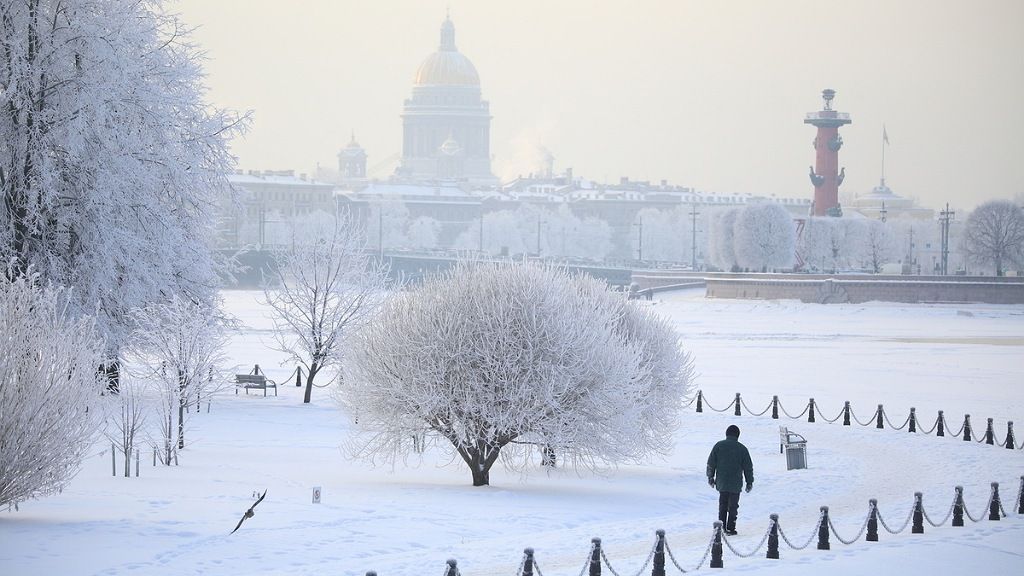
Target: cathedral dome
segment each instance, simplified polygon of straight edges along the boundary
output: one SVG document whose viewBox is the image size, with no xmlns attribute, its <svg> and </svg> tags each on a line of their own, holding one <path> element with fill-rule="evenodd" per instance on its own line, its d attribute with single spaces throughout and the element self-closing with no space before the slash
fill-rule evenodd
<svg viewBox="0 0 1024 576">
<path fill-rule="evenodd" d="M 454 26 L 448 17 L 441 26 L 441 41 L 439 50 L 426 58 L 417 69 L 414 83 L 418 86 L 479 86 L 480 82 L 477 71 L 472 62 L 457 50 L 454 40 Z"/>
</svg>

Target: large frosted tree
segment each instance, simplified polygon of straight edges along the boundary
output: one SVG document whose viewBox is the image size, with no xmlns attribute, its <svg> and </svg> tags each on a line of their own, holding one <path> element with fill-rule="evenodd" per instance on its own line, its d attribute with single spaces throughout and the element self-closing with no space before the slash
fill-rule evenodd
<svg viewBox="0 0 1024 576">
<path fill-rule="evenodd" d="M 671 326 L 651 312 L 610 293 L 603 284 L 589 278 L 574 277 L 559 268 L 508 262 L 497 264 L 465 262 L 414 289 L 395 295 L 371 321 L 349 339 L 344 368 L 345 386 L 340 390 L 344 404 L 356 417 L 361 430 L 355 441 L 356 453 L 394 461 L 416 450 L 425 434 L 439 438 L 469 466 L 474 486 L 489 485 L 491 467 L 500 457 L 511 469 L 526 470 L 538 454 L 557 453 L 561 460 L 586 467 L 641 459 L 648 454 L 668 450 L 684 396 L 691 390 L 692 366 Z"/>
<path fill-rule="evenodd" d="M 0 195 L 0 261 L 13 263 L 9 274 L 22 275 L 31 267 L 49 282 L 76 287 L 72 293 L 78 310 L 97 311 L 97 326 L 106 343 L 108 360 L 115 360 L 131 329 L 130 310 L 146 303 L 166 299 L 175 293 L 194 300 L 209 300 L 217 286 L 211 251 L 215 203 L 225 190 L 227 172 L 232 162 L 225 141 L 245 120 L 207 106 L 201 81 L 200 54 L 179 19 L 163 11 L 161 1 L 113 0 L 22 0 L 0 2 Z"/>
</svg>

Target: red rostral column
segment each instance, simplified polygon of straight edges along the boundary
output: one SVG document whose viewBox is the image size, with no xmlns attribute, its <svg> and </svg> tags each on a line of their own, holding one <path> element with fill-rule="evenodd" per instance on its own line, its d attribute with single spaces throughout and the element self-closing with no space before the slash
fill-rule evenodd
<svg viewBox="0 0 1024 576">
<path fill-rule="evenodd" d="M 817 134 L 813 144 L 816 151 L 816 164 L 811 167 L 809 176 L 814 187 L 813 216 L 841 216 L 842 212 L 838 199 L 838 188 L 845 176 L 845 168 L 840 171 L 838 164 L 838 152 L 844 142 L 838 131 L 839 127 L 852 122 L 848 114 L 833 110 L 831 101 L 835 96 L 835 90 L 825 89 L 822 93 L 824 101 L 824 110 L 808 113 L 803 123 L 817 126 Z"/>
</svg>

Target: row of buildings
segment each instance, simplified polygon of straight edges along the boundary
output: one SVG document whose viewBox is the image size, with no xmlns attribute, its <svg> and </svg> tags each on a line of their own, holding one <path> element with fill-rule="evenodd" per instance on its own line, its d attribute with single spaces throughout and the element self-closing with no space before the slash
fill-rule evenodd
<svg viewBox="0 0 1024 576">
<path fill-rule="evenodd" d="M 663 182 L 636 181 L 623 177 L 616 183 L 600 183 L 573 174 L 571 168 L 556 174 L 553 155 L 544 150 L 536 172 L 501 183 L 491 172 L 489 104 L 482 97 L 479 76 L 473 63 L 456 48 L 454 25 L 448 17 L 441 26 L 439 48 L 424 60 L 415 73 L 411 97 L 403 102 L 403 149 L 395 172 L 386 179 L 370 178 L 367 169 L 368 153 L 353 139 L 339 151 L 337 168 L 306 175 L 290 171 L 240 171 L 228 177 L 240 201 L 224 208 L 220 222 L 221 248 L 259 247 L 275 243 L 293 222 L 316 215 L 353 214 L 373 230 L 376 215 L 380 247 L 385 248 L 383 204 L 400 204 L 408 219 L 428 218 L 437 225 L 437 248 L 453 248 L 459 235 L 477 225 L 482 248 L 485 214 L 529 208 L 537 213 L 567 211 L 580 220 L 592 218 L 606 222 L 611 232 L 614 259 L 643 259 L 634 239 L 642 231 L 641 212 L 653 210 L 690 215 L 689 229 L 679 231 L 696 240 L 692 255 L 703 254 L 706 239 L 693 231 L 708 231 L 707 219 L 716 208 L 771 201 L 785 206 L 797 220 L 813 213 L 813 200 L 808 197 L 777 198 L 753 194 L 719 195 Z M 893 193 L 883 182 L 869 194 L 852 200 L 846 211 L 873 218 L 902 217 L 932 219 L 934 214 Z M 538 252 L 542 225 L 538 216 Z"/>
</svg>

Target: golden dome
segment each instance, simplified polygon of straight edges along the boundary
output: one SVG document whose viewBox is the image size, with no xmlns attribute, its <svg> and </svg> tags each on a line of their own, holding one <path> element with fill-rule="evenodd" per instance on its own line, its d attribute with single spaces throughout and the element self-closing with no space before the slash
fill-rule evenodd
<svg viewBox="0 0 1024 576">
<path fill-rule="evenodd" d="M 417 71 L 415 78 L 415 85 L 419 86 L 430 85 L 457 85 L 478 86 L 480 82 L 477 70 L 470 60 L 460 53 L 452 51 L 439 51 L 432 54 L 422 62 Z"/>
<path fill-rule="evenodd" d="M 477 70 L 470 60 L 457 51 L 454 40 L 454 26 L 450 19 L 446 18 L 441 28 L 441 43 L 438 51 L 430 55 L 422 62 L 417 71 L 414 82 L 416 86 L 440 85 L 445 86 L 479 86 L 480 82 Z"/>
</svg>

